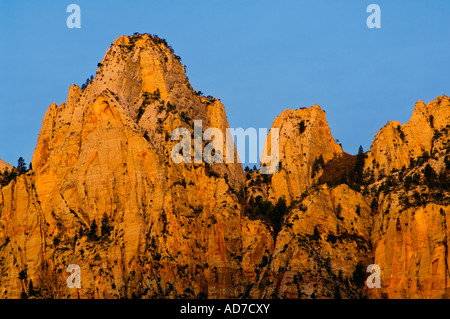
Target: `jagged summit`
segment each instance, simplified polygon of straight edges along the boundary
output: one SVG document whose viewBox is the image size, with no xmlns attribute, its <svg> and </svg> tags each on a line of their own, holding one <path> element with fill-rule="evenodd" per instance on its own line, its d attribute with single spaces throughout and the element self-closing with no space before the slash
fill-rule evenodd
<svg viewBox="0 0 450 319">
<path fill-rule="evenodd" d="M 418 102 L 409 123 L 390 122 L 378 132 L 368 153 L 350 159 L 333 138 L 323 110 L 318 106 L 284 111 L 274 120 L 272 128 L 279 128 L 280 168 L 276 174 L 262 176 L 258 170 L 244 173 L 240 163 L 174 163 L 171 158 L 172 141 L 171 134 L 175 128 L 183 127 L 193 134 L 193 120 L 202 120 L 203 128 L 214 127 L 224 132 L 228 125 L 224 107 L 217 99 L 202 96 L 191 88 L 179 59 L 165 41 L 153 35 L 120 36 L 107 51 L 94 78 L 86 87 L 70 86 L 66 103 L 51 105 L 45 115 L 29 172 L 15 176 L 0 191 L 0 298 L 273 298 L 448 297 L 450 286 L 447 248 L 450 244 L 447 224 L 450 214 L 448 175 L 450 164 L 449 129 L 449 97 L 442 96 L 427 104 Z M 382 268 L 381 291 L 365 289 L 366 266 L 377 263 Z M 71 289 L 66 285 L 67 267 L 76 263 L 81 269 L 81 289 Z M 353 174 L 360 173 L 358 186 L 338 177 L 343 166 Z"/>
<path fill-rule="evenodd" d="M 280 130 L 279 148 L 280 160 L 280 170 L 272 176 L 271 183 L 273 192 L 270 196 L 275 200 L 283 196 L 289 202 L 295 199 L 299 199 L 302 194 L 312 183 L 318 179 L 320 169 L 330 160 L 336 157 L 340 157 L 343 153 L 342 149 L 335 141 L 332 135 L 326 119 L 326 113 L 319 105 L 315 105 L 308 108 L 302 108 L 295 110 L 284 110 L 274 121 L 272 127 Z M 270 151 L 270 142 L 268 148 Z"/>
<path fill-rule="evenodd" d="M 393 170 L 400 170 L 402 167 L 409 168 L 411 160 L 415 160 L 425 154 L 431 155 L 437 152 L 444 151 L 448 144 L 448 131 L 450 128 L 450 97 L 443 95 L 425 105 L 420 99 L 416 104 L 409 122 L 402 125 L 397 121 L 390 121 L 376 134 L 367 157 L 365 165 L 365 170 L 373 170 L 376 176 L 389 174 Z"/>
<path fill-rule="evenodd" d="M 193 119 L 202 120 L 204 129 L 208 127 L 216 127 L 224 131 L 228 125 L 223 105 L 215 98 L 202 96 L 192 88 L 185 74 L 184 68 L 170 46 L 163 39 L 147 34 L 142 35 L 124 36 L 117 38 L 108 50 L 98 68 L 96 75 L 83 91 L 73 84 L 69 89 L 67 102 L 57 107 L 55 104 L 50 107 L 44 118 L 44 122 L 33 161 L 33 168 L 38 172 L 49 160 L 47 136 L 57 131 L 61 132 L 70 131 L 63 135 L 71 139 L 83 129 L 82 141 L 88 134 L 89 130 L 100 129 L 100 124 L 112 124 L 117 122 L 146 138 L 158 154 L 162 154 L 165 143 L 173 130 L 179 127 L 192 128 Z M 230 172 L 226 167 L 222 174 L 227 174 L 234 188 L 239 188 L 238 175 L 242 175 L 242 168 L 237 165 L 228 165 L 233 168 Z M 68 142 L 57 140 L 67 146 Z M 57 152 L 57 148 L 54 144 L 52 149 Z M 70 158 L 71 151 L 66 157 Z"/>
<path fill-rule="evenodd" d="M 239 296 L 244 286 L 233 282 L 247 282 L 240 261 L 229 256 L 242 256 L 243 240 L 252 235 L 242 229 L 242 224 L 260 228 L 257 222 L 242 221 L 240 198 L 244 177 L 241 163 L 207 165 L 190 163 L 176 164 L 171 160 L 171 150 L 176 141 L 171 141 L 171 131 L 182 126 L 192 131 L 193 120 L 202 120 L 204 130 L 209 127 L 219 128 L 224 134 L 228 124 L 223 105 L 216 99 L 202 96 L 191 88 L 179 60 L 165 43 L 147 35 L 118 38 L 110 48 L 100 64 L 96 75 L 84 90 L 74 84 L 70 87 L 66 103 L 60 105 L 52 104 L 46 112 L 32 162 L 33 171 L 19 177 L 4 188 L 0 205 L 1 217 L 9 226 L 0 230 L 0 243 L 12 237 L 17 238 L 4 250 L 16 253 L 26 245 L 27 258 L 31 258 L 34 262 L 16 265 L 14 260 L 8 260 L 3 266 L 22 269 L 26 267 L 35 287 L 45 285 L 47 279 L 57 273 L 63 276 L 66 264 L 78 263 L 86 277 L 82 298 L 141 295 L 181 297 L 188 286 L 192 287 L 192 298 L 204 293 L 213 298 Z M 43 296 L 69 297 L 74 292 L 63 286 L 57 285 L 44 292 Z M 24 232 L 14 233 L 16 221 L 12 221 L 6 211 L 14 213 L 14 218 L 25 219 L 30 223 L 21 224 Z M 10 198 L 17 189 L 21 189 L 17 200 L 28 205 L 10 206 Z M 153 288 L 138 292 L 135 287 L 147 279 Z M 0 289 L 0 295 L 20 295 L 20 289 Z M 197 275 L 182 278 L 179 266 Z M 0 285 L 13 287 L 16 276 L 12 276 Z M 60 248 L 66 245 L 71 245 L 71 254 L 61 253 Z M 102 239 L 102 248 L 91 244 Z M 90 264 L 99 255 L 102 263 Z M 256 256 L 260 254 L 250 247 L 248 252 Z M 102 230 L 93 225 L 107 224 Z"/>
<path fill-rule="evenodd" d="M 82 93 L 74 92 L 74 96 L 80 98 L 82 103 L 84 99 L 89 100 L 107 90 L 115 94 L 129 116 L 137 115 L 139 105 L 135 102 L 144 95 L 153 94 L 157 89 L 162 99 L 166 100 L 171 98 L 175 94 L 188 94 L 190 99 L 195 93 L 186 77 L 184 68 L 179 57 L 174 54 L 172 49 L 165 40 L 148 34 L 125 36 L 118 37 L 107 51 L 103 59 L 98 65 L 98 69 L 95 76 Z M 69 91 L 69 96 L 73 95 Z"/>
</svg>

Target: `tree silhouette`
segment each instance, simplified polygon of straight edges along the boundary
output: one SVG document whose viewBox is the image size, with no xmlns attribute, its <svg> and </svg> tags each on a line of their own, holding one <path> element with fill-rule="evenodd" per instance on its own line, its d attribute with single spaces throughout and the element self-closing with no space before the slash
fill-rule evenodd
<svg viewBox="0 0 450 319">
<path fill-rule="evenodd" d="M 25 161 L 23 157 L 19 157 L 18 161 L 18 165 L 17 167 L 19 174 L 22 174 L 27 172 L 27 167 Z"/>
<path fill-rule="evenodd" d="M 356 160 L 355 167 L 355 184 L 360 185 L 362 184 L 363 180 L 364 161 L 365 157 L 364 151 L 362 146 L 360 144 Z"/>
</svg>

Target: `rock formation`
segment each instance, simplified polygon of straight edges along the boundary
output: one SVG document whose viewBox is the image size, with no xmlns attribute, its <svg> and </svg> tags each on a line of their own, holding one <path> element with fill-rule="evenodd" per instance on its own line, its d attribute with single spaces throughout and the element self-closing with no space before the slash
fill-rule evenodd
<svg viewBox="0 0 450 319">
<path fill-rule="evenodd" d="M 202 97 L 191 88 L 185 76 L 183 67 L 169 47 L 159 38 L 143 35 L 117 39 L 106 54 L 94 79 L 84 91 L 74 85 L 70 87 L 67 102 L 60 105 L 52 104 L 45 115 L 32 163 L 33 171 L 16 179 L 3 189 L 0 202 L 1 214 L 2 272 L 7 275 L 2 279 L 0 295 L 4 297 L 18 297 L 25 292 L 31 280 L 40 297 L 68 298 L 163 297 L 234 297 L 242 293 L 245 278 L 240 264 L 243 249 L 255 259 L 251 242 L 244 248 L 242 230 L 253 229 L 253 222 L 242 222 L 239 192 L 243 176 L 241 164 L 175 164 L 171 159 L 171 148 L 177 141 L 171 141 L 170 132 L 182 126 L 192 130 L 192 119 L 201 119 L 205 130 L 209 126 L 224 130 L 228 125 L 222 104 L 216 99 Z M 69 264 L 79 264 L 83 277 L 83 288 L 75 292 L 65 285 L 66 269 Z M 18 280 L 18 274 L 25 271 L 27 279 Z"/>
<path fill-rule="evenodd" d="M 375 170 L 389 175 L 378 182 L 378 196 L 375 196 L 377 212 L 374 218 L 374 225 L 372 233 L 372 240 L 374 247 L 374 262 L 381 267 L 385 281 L 379 294 L 388 298 L 450 298 L 449 271 L 448 236 L 447 221 L 450 216 L 450 202 L 448 176 L 450 165 L 450 145 L 449 140 L 450 118 L 450 99 L 444 95 L 426 105 L 419 101 L 409 122 L 401 126 L 405 143 L 397 149 L 391 146 L 396 144 L 388 139 L 388 130 L 385 126 L 376 136 L 371 149 L 375 162 L 369 153 L 366 163 L 366 168 L 375 163 Z M 379 139 L 385 139 L 385 144 L 381 143 Z"/>
<path fill-rule="evenodd" d="M 9 164 L 5 162 L 0 158 L 0 172 L 2 172 L 7 168 L 9 170 L 13 169 L 11 168 L 13 167 Z"/>
<path fill-rule="evenodd" d="M 390 122 L 377 133 L 370 151 L 363 158 L 363 180 L 358 184 L 352 178 L 343 183 L 321 175 L 318 179 L 307 180 L 304 194 L 294 193 L 295 187 L 284 187 L 289 190 L 280 196 L 295 199 L 283 217 L 265 282 L 262 297 L 289 298 L 321 297 L 332 298 L 449 298 L 448 237 L 446 221 L 449 217 L 450 203 L 448 176 L 450 165 L 450 145 L 449 140 L 450 116 L 450 98 L 442 96 L 426 105 L 421 102 L 417 103 L 410 121 L 402 126 L 397 122 Z M 272 195 L 283 183 L 275 179 L 278 174 L 302 176 L 291 172 L 283 162 L 280 172 L 265 181 L 255 172 L 247 172 L 249 204 L 252 214 L 274 215 L 270 205 L 280 199 Z M 302 145 L 317 150 L 316 157 L 322 155 L 324 162 L 323 169 L 317 167 L 319 175 L 326 172 L 347 170 L 349 165 L 356 169 L 355 161 L 345 159 L 349 155 L 336 152 L 333 159 L 326 150 L 333 138 L 328 138 L 328 143 L 318 146 L 308 141 Z M 372 263 L 381 266 L 381 289 L 368 289 L 361 278 L 367 278 L 366 267 Z M 289 160 L 295 159 L 297 153 L 290 151 Z M 297 132 L 293 128 L 288 136 L 294 136 Z M 275 127 L 282 127 L 278 122 Z M 280 146 L 283 139 L 280 135 Z"/>
<path fill-rule="evenodd" d="M 280 169 L 274 175 L 261 175 L 259 171 L 243 170 L 240 164 L 195 162 L 195 143 L 203 148 L 211 141 L 199 141 L 194 131 L 194 120 L 201 120 L 203 133 L 207 128 L 218 128 L 224 135 L 228 124 L 224 107 L 217 98 L 203 96 L 191 87 L 179 58 L 162 38 L 145 34 L 119 37 L 108 50 L 91 82 L 86 87 L 70 86 L 66 103 L 50 106 L 45 115 L 32 162 L 32 170 L 13 179 L 0 189 L 0 298 L 350 298 L 449 298 L 447 220 L 450 216 L 448 182 L 450 157 L 449 134 L 450 99 L 444 95 L 426 105 L 419 101 L 408 124 L 390 122 L 377 133 L 370 151 L 355 158 L 343 152 L 332 136 L 324 112 L 319 106 L 285 111 L 276 118 L 272 127 L 279 128 Z M 193 138 L 191 163 L 174 163 L 171 152 L 178 139 L 172 140 L 171 132 L 183 126 Z M 382 270 L 380 290 L 366 288 L 367 267 L 377 263 Z M 78 264 L 81 270 L 81 288 L 69 288 L 66 284 L 69 264 Z M 358 166 L 360 162 L 361 179 L 356 178 Z"/>
<path fill-rule="evenodd" d="M 326 120 L 326 114 L 317 104 L 309 108 L 303 108 L 296 110 L 285 110 L 276 118 L 271 128 L 279 128 L 279 154 L 281 165 L 280 169 L 271 177 L 271 197 L 276 200 L 281 197 L 285 197 L 288 203 L 299 198 L 314 181 L 317 181 L 320 170 L 329 160 L 342 155 L 342 149 L 334 140 Z M 269 155 L 270 153 L 270 142 L 269 144 Z"/>
<path fill-rule="evenodd" d="M 380 173 L 383 175 L 389 174 L 392 170 L 399 170 L 403 167 L 408 168 L 410 165 L 411 159 L 414 160 L 426 153 L 431 154 L 438 149 L 443 148 L 444 144 L 448 143 L 448 135 L 441 134 L 442 130 L 447 130 L 450 122 L 450 115 L 448 111 L 450 106 L 449 98 L 445 96 L 441 96 L 425 105 L 421 100 L 417 102 L 409 122 L 402 125 L 397 121 L 389 121 L 376 135 L 369 151 L 366 162 L 365 169 L 372 169 L 378 177 Z"/>
</svg>

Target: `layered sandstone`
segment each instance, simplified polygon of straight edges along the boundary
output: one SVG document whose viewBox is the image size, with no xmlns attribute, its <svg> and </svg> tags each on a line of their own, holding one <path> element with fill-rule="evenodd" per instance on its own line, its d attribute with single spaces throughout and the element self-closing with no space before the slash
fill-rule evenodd
<svg viewBox="0 0 450 319">
<path fill-rule="evenodd" d="M 84 91 L 74 85 L 70 87 L 67 102 L 60 105 L 52 104 L 46 113 L 33 160 L 33 171 L 19 178 L 3 190 L 0 203 L 2 248 L 0 252 L 4 261 L 1 297 L 20 297 L 31 281 L 41 297 L 65 298 L 70 297 L 90 298 L 143 297 L 236 297 L 244 293 L 245 274 L 252 275 L 252 269 L 242 270 L 241 261 L 254 260 L 259 256 L 251 250 L 259 247 L 248 241 L 246 232 L 256 230 L 262 235 L 264 226 L 241 220 L 241 207 L 238 193 L 243 183 L 243 172 L 240 164 L 175 164 L 171 158 L 172 141 L 170 133 L 177 127 L 185 127 L 192 132 L 192 119 L 203 120 L 203 130 L 210 126 L 225 130 L 228 126 L 223 106 L 218 100 L 202 97 L 191 88 L 180 62 L 163 40 L 145 34 L 117 39 L 106 54 L 94 79 Z M 70 264 L 79 264 L 83 277 L 82 288 L 75 292 L 65 285 L 65 269 Z M 17 274 L 26 270 L 28 278 L 19 280 Z M 274 244 L 267 238 L 267 247 Z"/>
<path fill-rule="evenodd" d="M 293 207 L 285 218 L 284 225 L 277 237 L 275 248 L 270 261 L 265 290 L 257 297 L 275 298 L 360 298 L 367 295 L 367 291 L 364 287 L 365 267 L 373 262 L 370 238 L 371 223 L 370 208 L 365 198 L 360 194 L 352 190 L 346 184 L 331 189 L 324 185 L 304 199 L 300 205 Z"/>
<path fill-rule="evenodd" d="M 317 187 L 314 179 L 303 179 L 305 193 L 292 203 L 283 219 L 282 229 L 276 236 L 275 248 L 265 275 L 255 288 L 255 297 L 289 298 L 448 298 L 448 272 L 447 232 L 446 222 L 450 201 L 448 189 L 448 163 L 450 159 L 449 134 L 449 97 L 442 96 L 426 105 L 420 102 L 416 105 L 411 120 L 402 126 L 397 122 L 391 122 L 379 131 L 365 160 L 365 174 L 363 185 L 354 185 L 359 191 L 353 190 L 344 184 L 330 188 L 324 185 Z M 276 202 L 275 192 L 283 186 L 287 191 L 278 197 L 292 199 L 291 193 L 297 188 L 287 186 L 276 177 L 284 173 L 291 179 L 308 176 L 291 172 L 283 162 L 279 173 L 267 178 L 257 172 L 248 172 L 247 186 L 250 206 L 255 203 L 254 198 Z M 373 263 L 381 267 L 381 289 L 368 289 L 364 282 L 368 275 L 365 268 Z M 324 156 L 324 162 L 339 163 L 340 154 Z M 321 149 L 306 141 L 302 147 L 309 149 Z M 298 142 L 299 138 L 283 143 L 280 136 L 280 145 Z M 427 165 L 435 173 L 425 173 Z M 295 159 L 296 153 L 291 151 L 291 162 Z M 283 121 L 276 126 L 283 127 Z M 296 131 L 291 129 L 291 137 Z M 317 175 L 323 174 L 319 168 Z M 289 122 L 289 116 L 283 120 Z"/>
<path fill-rule="evenodd" d="M 437 298 L 450 298 L 450 283 L 448 263 L 450 257 L 448 253 L 449 235 L 448 225 L 450 213 L 449 202 L 437 204 L 431 202 L 415 207 L 406 208 L 398 201 L 402 193 L 395 192 L 380 197 L 380 212 L 375 216 L 372 238 L 374 245 L 374 263 L 378 264 L 382 272 L 382 285 L 380 290 L 376 292 L 378 296 L 389 298 L 418 298 L 422 299 Z"/>
<path fill-rule="evenodd" d="M 365 167 L 366 170 L 373 170 L 376 176 L 389 174 L 393 170 L 400 170 L 402 167 L 409 168 L 411 159 L 416 159 L 426 153 L 430 155 L 435 151 L 444 147 L 448 139 L 447 131 L 449 127 L 450 119 L 450 98 L 443 95 L 425 105 L 421 100 L 417 102 L 409 122 L 402 125 L 397 121 L 389 121 L 376 135 L 367 156 Z"/>
<path fill-rule="evenodd" d="M 450 98 L 442 96 L 427 104 L 418 101 L 409 123 L 390 122 L 377 133 L 365 160 L 365 178 L 359 185 L 348 181 L 333 185 L 320 184 L 325 164 L 334 165 L 345 155 L 332 136 L 323 110 L 319 106 L 283 111 L 271 127 L 279 129 L 280 168 L 274 175 L 262 176 L 259 171 L 244 173 L 240 164 L 193 162 L 177 164 L 172 159 L 171 149 L 179 141 L 170 139 L 174 129 L 184 127 L 194 137 L 193 120 L 202 120 L 203 131 L 210 127 L 218 128 L 224 134 L 228 124 L 224 107 L 218 99 L 202 96 L 191 87 L 179 59 L 164 40 L 145 34 L 118 38 L 106 53 L 92 82 L 83 90 L 74 84 L 70 87 L 66 103 L 50 106 L 45 115 L 32 163 L 33 171 L 18 176 L 0 190 L 0 298 L 248 298 L 448 298 L 448 220 L 450 197 L 448 190 Z M 367 266 L 374 263 L 381 267 L 381 289 L 368 289 L 365 284 Z M 66 284 L 68 264 L 78 264 L 81 269 L 81 289 L 70 289 Z M 203 148 L 211 141 L 199 141 Z M 269 153 L 272 146 L 268 138 L 267 146 Z"/>
<path fill-rule="evenodd" d="M 313 183 L 317 181 L 322 167 L 328 161 L 343 154 L 342 148 L 336 143 L 331 134 L 330 129 L 326 120 L 326 113 L 317 105 L 307 108 L 302 108 L 295 110 L 285 110 L 275 119 L 271 129 L 279 129 L 279 153 L 280 165 L 278 170 L 271 178 L 271 192 L 270 197 L 276 201 L 283 196 L 289 204 L 292 200 L 299 200 L 301 196 Z M 266 142 L 269 155 L 271 152 L 271 140 L 269 137 Z"/>
</svg>

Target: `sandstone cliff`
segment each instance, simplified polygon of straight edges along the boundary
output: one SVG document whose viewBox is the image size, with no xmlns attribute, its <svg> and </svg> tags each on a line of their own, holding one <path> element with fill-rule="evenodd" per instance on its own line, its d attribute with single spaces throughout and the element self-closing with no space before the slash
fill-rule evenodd
<svg viewBox="0 0 450 319">
<path fill-rule="evenodd" d="M 278 171 L 271 176 L 271 184 L 269 197 L 274 200 L 284 197 L 289 204 L 293 200 L 298 200 L 301 196 L 312 184 L 318 180 L 319 174 L 326 162 L 343 154 L 342 148 L 336 143 L 331 134 L 330 129 L 326 120 L 326 114 L 317 104 L 309 108 L 302 108 L 295 110 L 285 110 L 276 118 L 271 129 L 275 128 L 279 129 L 279 153 L 280 163 Z M 271 138 L 266 139 L 268 154 L 271 154 Z"/>
<path fill-rule="evenodd" d="M 347 298 L 360 298 L 366 296 L 368 292 L 364 288 L 364 266 L 374 263 L 371 252 L 370 231 L 371 227 L 370 208 L 362 195 L 353 191 L 345 184 L 331 189 L 324 185 L 302 200 L 301 205 L 294 206 L 285 218 L 283 227 L 278 234 L 274 251 L 267 274 L 267 279 L 262 297 L 281 298 L 334 298 L 338 297 Z"/>
<path fill-rule="evenodd" d="M 98 298 L 133 297 L 236 297 L 243 292 L 246 275 L 251 276 L 253 269 L 243 271 L 240 262 L 257 258 L 256 246 L 246 239 L 247 231 L 257 230 L 261 236 L 262 226 L 241 218 L 239 193 L 243 179 L 241 164 L 176 164 L 170 159 L 172 146 L 179 141 L 170 141 L 170 131 L 181 126 L 192 130 L 192 119 L 203 120 L 203 130 L 210 126 L 224 130 L 228 125 L 222 104 L 216 99 L 202 97 L 190 87 L 178 58 L 162 39 L 146 35 L 118 38 L 106 54 L 94 79 L 84 91 L 74 85 L 70 87 L 67 102 L 58 106 L 53 103 L 46 113 L 33 160 L 33 171 L 18 178 L 2 190 L 0 203 L 2 274 L 1 297 L 17 297 L 26 292 L 30 281 L 40 297 L 94 297 Z M 75 292 L 65 285 L 65 269 L 70 264 L 79 264 L 83 277 L 83 287 Z M 19 279 L 17 274 L 26 272 L 26 278 Z"/>
<path fill-rule="evenodd" d="M 261 175 L 259 171 L 243 171 L 241 164 L 208 163 L 173 163 L 171 149 L 179 141 L 170 139 L 174 128 L 183 127 L 194 137 L 193 120 L 202 120 L 202 131 L 214 126 L 224 133 L 228 125 L 224 107 L 217 98 L 203 96 L 191 87 L 179 58 L 162 38 L 144 34 L 119 37 L 107 51 L 94 78 L 83 90 L 75 85 L 70 86 L 66 103 L 50 106 L 45 115 L 32 163 L 33 170 L 16 177 L 0 190 L 0 298 L 362 298 L 449 298 L 447 221 L 449 214 L 450 195 L 448 191 L 450 98 L 442 96 L 427 104 L 418 101 L 409 123 L 390 122 L 376 134 L 370 151 L 361 157 L 363 174 L 362 180 L 330 177 L 330 172 L 355 171 L 358 160 L 343 152 L 332 136 L 323 110 L 319 106 L 283 111 L 271 127 L 279 129 L 280 168 L 274 175 Z M 365 285 L 367 265 L 377 263 L 382 270 L 381 289 L 368 289 Z M 81 289 L 70 289 L 66 284 L 69 264 L 78 264 L 81 269 Z M 210 141 L 197 141 L 204 147 Z"/>
<path fill-rule="evenodd" d="M 370 151 L 362 156 L 362 169 L 364 173 L 360 182 L 347 178 L 348 170 L 354 177 L 357 169 L 355 160 L 347 154 L 337 151 L 327 125 L 324 130 L 327 138 L 317 145 L 314 138 L 301 140 L 298 136 L 299 129 L 291 123 L 286 133 L 280 135 L 281 170 L 272 176 L 260 175 L 259 171 L 248 171 L 246 186 L 249 217 L 267 219 L 276 239 L 274 251 L 269 261 L 269 268 L 259 282 L 254 296 L 278 298 L 353 298 L 358 297 L 381 298 L 448 298 L 448 272 L 447 231 L 446 222 L 450 200 L 448 177 L 450 158 L 449 127 L 450 104 L 448 97 L 442 96 L 426 105 L 421 102 L 417 103 L 410 122 L 400 126 L 398 122 L 390 122 L 377 133 Z M 368 289 L 363 282 L 368 275 L 365 268 L 372 263 L 379 265 L 382 272 L 382 289 Z M 304 172 L 292 171 L 293 163 L 300 162 L 297 155 L 300 148 L 322 157 L 321 166 L 311 161 L 295 166 L 303 168 Z M 287 199 L 288 205 L 281 215 L 282 224 L 278 226 L 273 216 L 281 217 L 277 208 L 281 199 Z M 282 115 L 274 123 L 274 127 L 282 127 L 291 121 L 291 117 Z M 299 188 L 292 181 L 304 177 Z M 285 145 L 299 143 L 291 149 Z M 312 113 L 315 107 L 305 109 Z M 310 132 L 317 134 L 312 126 Z"/>
<path fill-rule="evenodd" d="M 388 298 L 449 298 L 448 268 L 447 233 L 446 219 L 448 219 L 450 198 L 448 178 L 450 158 L 449 130 L 450 126 L 450 98 L 441 96 L 425 105 L 421 100 L 417 103 L 410 121 L 401 126 L 399 122 L 390 122 L 377 133 L 365 162 L 366 175 L 380 180 L 367 187 L 375 197 L 373 203 L 376 210 L 372 235 L 372 240 L 374 247 L 374 262 L 380 266 L 383 273 L 384 283 L 376 295 Z"/>
<path fill-rule="evenodd" d="M 443 148 L 448 144 L 448 131 L 450 120 L 450 99 L 445 96 L 441 96 L 425 105 L 421 100 L 417 102 L 409 122 L 402 125 L 397 121 L 390 121 L 376 134 L 370 150 L 367 155 L 365 166 L 365 170 L 373 170 L 376 176 L 389 174 L 393 170 L 399 170 L 403 167 L 409 167 L 411 160 L 414 160 L 426 153 L 430 155 Z"/>
</svg>

